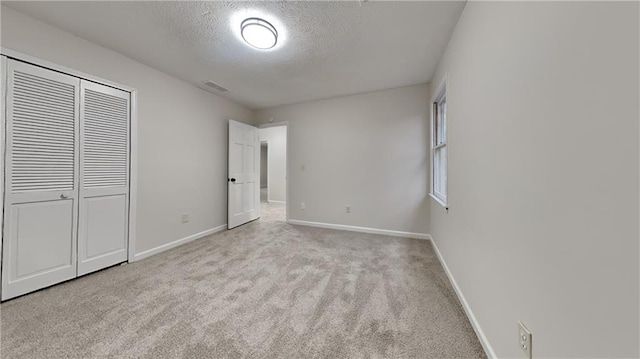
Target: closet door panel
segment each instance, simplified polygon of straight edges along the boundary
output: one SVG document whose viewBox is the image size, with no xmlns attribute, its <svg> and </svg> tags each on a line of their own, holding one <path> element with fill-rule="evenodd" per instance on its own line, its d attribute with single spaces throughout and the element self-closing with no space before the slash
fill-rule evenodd
<svg viewBox="0 0 640 359">
<path fill-rule="evenodd" d="M 63 201 L 54 201 L 16 204 L 12 207 L 10 224 L 16 233 L 10 238 L 14 241 L 13 245 L 16 249 L 15 254 L 15 279 L 21 279 L 62 268 L 73 266 L 71 252 L 75 251 L 70 240 L 72 234 L 73 212 L 71 199 Z"/>
<path fill-rule="evenodd" d="M 79 90 L 80 80 L 74 77 L 13 60 L 8 60 L 6 84 L 6 131 L 4 220 L 2 261 L 2 300 L 7 299 L 69 279 L 76 277 L 78 189 L 78 177 Z"/>
<path fill-rule="evenodd" d="M 126 238 L 127 230 L 127 200 L 126 195 L 108 195 L 104 196 L 89 197 L 84 200 L 86 214 L 83 218 L 88 221 L 85 224 L 87 241 L 86 254 L 86 258 L 97 258 L 101 256 L 107 256 L 112 253 L 120 251 L 124 248 L 127 248 Z"/>
<path fill-rule="evenodd" d="M 128 238 L 129 150 L 130 93 L 87 81 L 81 81 L 81 116 L 80 197 L 80 206 L 78 256 L 78 275 L 89 273 L 127 260 Z"/>
</svg>

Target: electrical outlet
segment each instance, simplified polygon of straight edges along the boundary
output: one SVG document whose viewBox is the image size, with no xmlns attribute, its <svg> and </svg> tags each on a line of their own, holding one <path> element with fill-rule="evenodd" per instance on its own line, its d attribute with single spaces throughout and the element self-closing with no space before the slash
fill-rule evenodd
<svg viewBox="0 0 640 359">
<path fill-rule="evenodd" d="M 521 350 L 526 354 L 526 358 L 531 359 L 533 358 L 532 353 L 532 334 L 524 324 L 520 321 L 518 321 L 519 335 L 519 341 Z"/>
<path fill-rule="evenodd" d="M 306 209 L 306 205 L 305 202 L 301 202 L 300 204 L 300 208 L 301 210 L 305 210 Z"/>
<path fill-rule="evenodd" d="M 183 214 L 182 213 L 181 219 L 182 223 L 188 223 L 189 221 L 189 214 L 187 213 Z"/>
<path fill-rule="evenodd" d="M 347 213 L 351 213 L 351 208 L 350 206 L 346 206 L 345 208 L 345 212 Z"/>
</svg>

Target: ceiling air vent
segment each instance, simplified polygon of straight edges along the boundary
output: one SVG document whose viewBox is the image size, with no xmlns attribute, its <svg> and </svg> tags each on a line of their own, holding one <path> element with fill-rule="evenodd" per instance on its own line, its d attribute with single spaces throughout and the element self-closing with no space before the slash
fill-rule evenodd
<svg viewBox="0 0 640 359">
<path fill-rule="evenodd" d="M 207 82 L 203 82 L 203 85 L 208 88 L 217 90 L 218 91 L 222 92 L 226 92 L 230 91 L 226 88 L 217 84 L 212 81 L 205 81 Z"/>
</svg>

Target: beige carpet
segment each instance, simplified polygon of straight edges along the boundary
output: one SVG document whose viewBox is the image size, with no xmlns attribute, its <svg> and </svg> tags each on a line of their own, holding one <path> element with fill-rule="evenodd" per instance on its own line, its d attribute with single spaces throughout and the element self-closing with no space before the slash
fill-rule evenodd
<svg viewBox="0 0 640 359">
<path fill-rule="evenodd" d="M 1 304 L 1 355 L 6 358 L 90 358 L 105 357 L 142 358 L 483 358 L 482 349 L 428 241 L 397 238 L 289 225 L 282 221 L 284 207 L 263 204 L 263 218 L 250 224 L 201 239 L 135 263 L 115 267 L 25 296 Z"/>
</svg>

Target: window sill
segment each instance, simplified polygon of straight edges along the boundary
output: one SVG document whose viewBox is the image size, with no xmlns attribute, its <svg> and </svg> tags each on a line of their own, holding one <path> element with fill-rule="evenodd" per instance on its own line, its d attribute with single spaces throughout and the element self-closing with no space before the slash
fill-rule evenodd
<svg viewBox="0 0 640 359">
<path fill-rule="evenodd" d="M 430 197 L 433 199 L 443 207 L 448 210 L 448 206 L 446 202 L 442 199 L 438 197 L 434 194 L 433 193 L 429 193 Z"/>
</svg>

